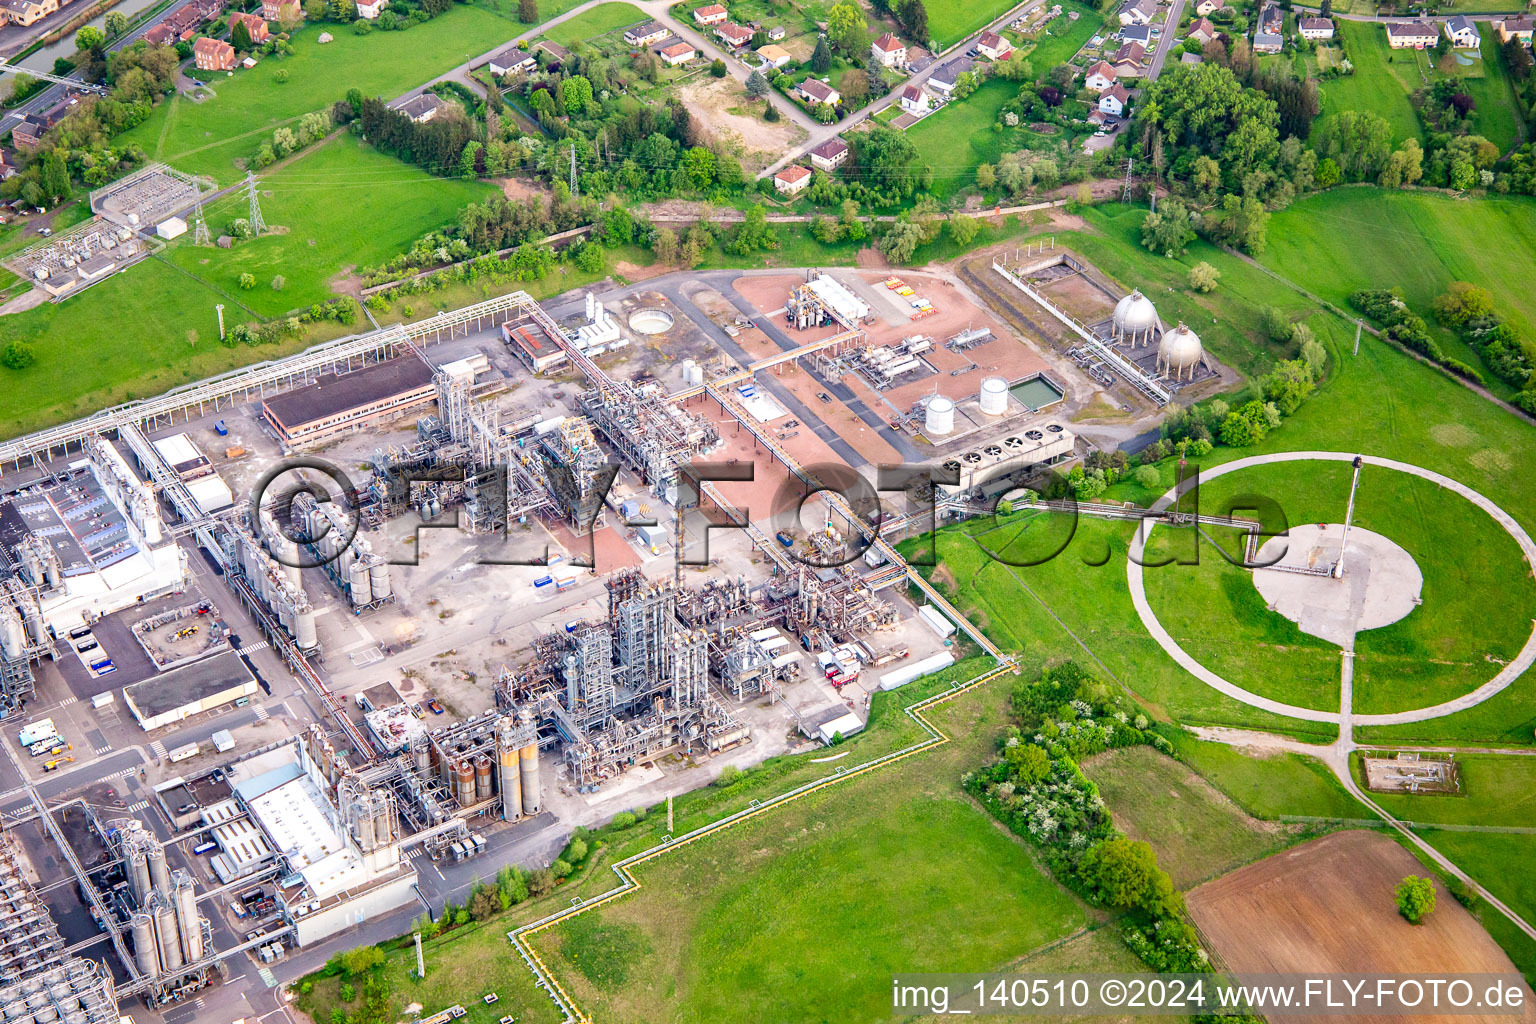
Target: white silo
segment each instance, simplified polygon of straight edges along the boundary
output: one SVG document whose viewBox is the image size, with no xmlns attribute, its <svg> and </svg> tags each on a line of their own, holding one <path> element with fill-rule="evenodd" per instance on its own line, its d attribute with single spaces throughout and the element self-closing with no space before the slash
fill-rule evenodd
<svg viewBox="0 0 1536 1024">
<path fill-rule="evenodd" d="M 925 410 L 925 433 L 932 435 L 946 435 L 954 430 L 954 401 L 941 395 L 935 395 L 928 400 Z"/>
<path fill-rule="evenodd" d="M 985 415 L 1000 416 L 1006 414 L 1008 402 L 1008 382 L 1004 377 L 993 376 L 983 380 L 980 387 L 979 404 L 981 410 Z"/>
<path fill-rule="evenodd" d="M 19 617 L 12 608 L 0 608 L 0 648 L 8 658 L 15 660 L 20 658 L 26 643 L 23 627 Z"/>
<path fill-rule="evenodd" d="M 301 651 L 311 651 L 318 646 L 314 609 L 306 600 L 296 608 L 295 614 L 294 637 Z"/>
<path fill-rule="evenodd" d="M 354 606 L 363 607 L 371 602 L 371 590 L 368 567 L 364 563 L 353 560 L 349 566 L 348 571 L 348 577 L 350 597 Z"/>
<path fill-rule="evenodd" d="M 369 574 L 371 594 L 374 601 L 381 601 L 391 596 L 391 585 L 389 575 L 388 563 L 381 558 L 373 561 L 369 567 Z"/>
</svg>

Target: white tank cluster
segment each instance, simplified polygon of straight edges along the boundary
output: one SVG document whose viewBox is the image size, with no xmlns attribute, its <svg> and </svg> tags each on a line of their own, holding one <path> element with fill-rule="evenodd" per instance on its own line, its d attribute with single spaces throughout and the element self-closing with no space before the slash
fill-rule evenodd
<svg viewBox="0 0 1536 1024">
<path fill-rule="evenodd" d="M 338 788 L 337 799 L 350 835 L 362 853 L 367 854 L 390 846 L 396 839 L 396 809 L 393 795 L 386 789 L 366 789 L 349 779 L 343 779 Z"/>
<path fill-rule="evenodd" d="M 271 610 L 302 651 L 312 651 L 318 647 L 314 610 L 300 582 L 298 569 L 278 563 L 255 538 L 241 528 L 232 531 L 234 555 L 252 589 L 265 606 Z M 269 518 L 263 516 L 262 530 L 264 537 L 274 549 L 284 554 L 286 561 L 297 561 L 297 548 L 272 525 L 269 532 Z"/>
<path fill-rule="evenodd" d="M 7 984 L 0 991 L 0 1014 L 7 1024 L 114 1024 L 120 1020 L 119 1010 L 110 975 L 98 961 L 77 957 L 72 957 L 47 970 Z"/>
<path fill-rule="evenodd" d="M 124 857 L 128 882 L 137 910 L 130 918 L 130 934 L 133 942 L 135 965 L 139 974 L 149 978 L 175 976 L 203 959 L 207 950 L 207 921 L 198 914 L 195 884 L 190 873 L 182 869 L 168 870 L 163 846 L 137 819 L 119 819 L 108 823 L 117 830 L 115 837 Z"/>
<path fill-rule="evenodd" d="M 924 432 L 929 435 L 946 435 L 954 431 L 954 417 L 955 405 L 953 400 L 941 395 L 935 395 L 926 400 L 925 409 Z"/>
<path fill-rule="evenodd" d="M 1197 335 L 1181 322 L 1174 329 L 1163 334 L 1158 347 L 1157 366 L 1159 370 L 1177 379 L 1192 379 L 1203 358 L 1203 346 Z"/>
<path fill-rule="evenodd" d="M 340 587 L 345 591 L 352 606 L 361 609 L 389 600 L 393 596 L 388 564 L 384 558 L 373 553 L 369 542 L 355 531 L 346 513 L 330 502 L 318 502 L 310 494 L 298 494 L 293 503 L 294 529 L 308 537 L 315 538 L 311 546 L 321 562 L 330 566 Z"/>
<path fill-rule="evenodd" d="M 1129 341 L 1133 347 L 1150 342 L 1160 323 L 1154 304 L 1138 290 L 1133 290 L 1130 294 L 1121 298 L 1115 307 L 1112 321 L 1114 338 Z"/>
<path fill-rule="evenodd" d="M 1008 382 L 1004 377 L 993 376 L 984 379 L 981 383 L 979 397 L 979 405 L 982 412 L 987 415 L 998 416 L 1006 414 L 1008 405 Z"/>
<path fill-rule="evenodd" d="M 20 586 L 13 585 L 0 587 L 0 656 L 13 663 L 25 660 L 35 652 L 49 646 L 48 630 L 36 594 Z"/>
</svg>

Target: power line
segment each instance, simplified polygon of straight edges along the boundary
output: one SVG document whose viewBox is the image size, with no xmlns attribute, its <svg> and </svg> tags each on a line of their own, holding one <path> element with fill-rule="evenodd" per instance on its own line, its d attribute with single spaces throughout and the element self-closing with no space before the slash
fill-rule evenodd
<svg viewBox="0 0 1536 1024">
<path fill-rule="evenodd" d="M 259 203 L 259 199 L 254 176 L 251 172 L 247 172 L 247 187 L 249 195 L 249 213 L 248 218 L 253 234 L 260 236 L 267 228 L 264 221 Z"/>
</svg>

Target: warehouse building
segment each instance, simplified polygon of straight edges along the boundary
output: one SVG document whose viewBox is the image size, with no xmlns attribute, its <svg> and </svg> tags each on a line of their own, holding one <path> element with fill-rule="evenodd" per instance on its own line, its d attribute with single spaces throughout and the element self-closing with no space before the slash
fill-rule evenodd
<svg viewBox="0 0 1536 1024">
<path fill-rule="evenodd" d="M 322 374 L 313 384 L 264 400 L 262 416 L 284 444 L 296 448 L 323 443 L 350 432 L 398 418 L 436 400 L 432 369 L 416 358 L 398 358 L 344 374 Z"/>
<path fill-rule="evenodd" d="M 255 694 L 257 682 L 239 656 L 231 652 L 202 660 L 124 688 L 124 700 L 143 729 L 149 731 L 179 722 L 187 718 Z"/>
<path fill-rule="evenodd" d="M 210 462 L 201 452 L 187 433 L 180 434 L 154 441 L 153 446 L 184 483 L 202 512 L 210 514 L 232 506 L 234 502 L 233 493 Z"/>
</svg>

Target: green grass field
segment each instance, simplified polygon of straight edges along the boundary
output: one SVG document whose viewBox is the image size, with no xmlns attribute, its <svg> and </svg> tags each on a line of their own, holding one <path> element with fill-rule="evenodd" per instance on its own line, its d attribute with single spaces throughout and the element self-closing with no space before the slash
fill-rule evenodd
<svg viewBox="0 0 1536 1024">
<path fill-rule="evenodd" d="M 383 154 L 348 134 L 318 145 L 261 182 L 263 214 L 269 224 L 285 230 L 238 244 L 230 250 L 190 245 L 190 232 L 169 250 L 173 263 L 222 291 L 239 294 L 243 302 L 266 318 L 333 297 L 336 277 L 354 268 L 382 263 L 407 248 L 423 234 L 453 220 L 459 209 L 496 191 L 493 185 L 476 181 L 437 178 Z M 237 194 L 208 209 L 207 216 L 216 234 L 230 218 L 245 216 L 247 201 Z M 258 282 L 251 291 L 239 291 L 238 278 L 248 271 Z M 279 274 L 287 280 L 283 291 L 274 291 L 269 282 Z"/>
<path fill-rule="evenodd" d="M 1169 873 L 1175 887 L 1183 891 L 1282 848 L 1299 829 L 1255 820 L 1182 763 L 1145 745 L 1106 752 L 1085 762 L 1082 769 L 1096 785 L 1113 814 L 1115 825 L 1133 839 L 1149 842 L 1157 852 L 1159 865 Z"/>
<path fill-rule="evenodd" d="M 940 50 L 946 49 L 984 27 L 1014 5 L 1010 0 L 981 0 L 975 3 L 968 0 L 930 0 L 926 4 L 930 34 Z"/>
<path fill-rule="evenodd" d="M 1048 24 L 1046 32 L 1038 38 L 1033 48 L 1027 54 L 1036 75 L 1042 77 L 1053 67 L 1067 61 L 1104 26 L 1104 19 L 1096 8 L 1069 0 L 1061 5 L 1063 13 Z M 1074 21 L 1068 15 L 1073 11 L 1081 15 Z"/>
<path fill-rule="evenodd" d="M 1347 55 L 1354 67 L 1354 74 L 1321 83 L 1321 118 L 1347 110 L 1369 111 L 1382 117 L 1392 125 L 1395 141 L 1421 137 L 1420 121 L 1409 99 L 1410 93 L 1422 84 L 1413 62 L 1412 51 L 1394 51 L 1387 44 L 1385 30 L 1380 24 L 1344 21 L 1337 22 L 1338 31 L 1347 48 Z"/>
<path fill-rule="evenodd" d="M 223 185 L 239 179 L 241 172 L 234 162 L 252 157 L 274 130 L 312 111 L 326 110 L 352 87 L 390 100 L 467 60 L 516 37 L 515 26 L 501 17 L 476 8 L 455 4 L 449 11 L 427 23 L 402 32 L 376 31 L 364 37 L 334 26 L 310 25 L 295 31 L 293 57 L 264 59 L 256 68 L 208 80 L 216 96 L 200 103 L 179 95 L 161 103 L 145 122 L 117 138 L 121 144 L 137 143 L 152 157 L 188 173 L 210 175 Z M 321 46 L 315 39 L 326 28 L 332 29 L 333 41 Z M 274 77 L 279 67 L 288 71 L 289 81 L 280 84 Z"/>
<path fill-rule="evenodd" d="M 1536 757 L 1527 756 L 1462 753 L 1456 756 L 1462 779 L 1462 795 L 1372 793 L 1371 798 L 1394 816 L 1413 822 L 1528 827 L 1536 820 Z M 1364 787 L 1363 775 L 1356 757 L 1356 780 Z"/>
<path fill-rule="evenodd" d="M 1345 307 L 1349 293 L 1362 288 L 1400 287 L 1409 304 L 1428 318 L 1432 300 L 1456 280 L 1469 280 L 1493 291 L 1499 311 L 1528 336 L 1536 335 L 1536 296 L 1528 284 L 1536 268 L 1536 200 L 1518 197 L 1460 201 L 1429 193 L 1346 188 L 1307 197 L 1273 216 L 1264 263 L 1327 299 Z"/>
<path fill-rule="evenodd" d="M 1536 917 L 1536 875 L 1528 868 L 1536 857 L 1536 835 L 1434 830 L 1420 830 L 1420 834 L 1458 866 L 1528 921 Z M 1483 915 L 1498 913 L 1487 907 Z"/>
<path fill-rule="evenodd" d="M 1476 102 L 1473 118 L 1472 133 L 1484 136 L 1505 154 L 1521 142 L 1518 108 L 1502 58 L 1497 33 L 1489 22 L 1479 23 L 1481 39 L 1480 56 L 1482 75 L 1465 78 L 1466 89 Z"/>
<path fill-rule="evenodd" d="M 1483 684 L 1525 644 L 1536 609 L 1536 590 L 1517 544 L 1490 517 L 1427 481 L 1368 466 L 1362 474 L 1355 523 L 1397 542 L 1413 556 L 1423 576 L 1422 605 L 1397 622 L 1356 636 L 1354 707 L 1358 715 L 1404 710 L 1441 703 Z M 1292 704 L 1324 710 L 1337 709 L 1340 653 L 1337 645 L 1306 634 L 1280 615 L 1268 611 L 1249 571 L 1231 564 L 1208 543 L 1201 544 L 1199 565 L 1174 564 L 1146 572 L 1147 597 L 1167 630 L 1201 663 L 1250 691 Z M 1342 522 L 1350 475 L 1348 464 L 1297 463 L 1246 470 L 1202 484 L 1200 506 L 1205 513 L 1224 514 L 1239 496 L 1257 494 L 1277 502 L 1285 520 L 1265 523 L 1266 532 L 1301 523 Z M 1189 550 L 1190 537 L 1159 529 L 1153 536 L 1170 555 Z M 1234 555 L 1239 549 L 1234 537 L 1215 536 Z M 1149 550 L 1150 562 L 1160 561 L 1159 550 Z"/>
<path fill-rule="evenodd" d="M 645 14 L 639 9 L 628 3 L 606 3 L 585 11 L 550 29 L 543 37 L 570 48 L 583 41 L 593 39 L 646 20 Z"/>
<path fill-rule="evenodd" d="M 565 925 L 535 940 L 550 962 L 559 964 L 578 1003 L 596 1019 L 643 1021 L 779 1021 L 884 1019 L 889 1013 L 892 970 L 947 971 L 1000 967 L 1087 922 L 1086 911 L 1036 867 L 1029 852 L 963 796 L 959 774 L 985 759 L 1005 714 L 1007 687 L 990 685 L 936 709 L 930 717 L 956 741 L 829 791 L 808 797 L 639 868 L 641 891 L 592 913 L 605 931 Z M 631 983 L 617 985 L 583 975 L 578 957 L 606 941 L 640 952 L 630 965 Z"/>
<path fill-rule="evenodd" d="M 1180 758 L 1254 817 L 1273 820 L 1285 815 L 1346 819 L 1373 817 L 1367 809 L 1347 793 L 1325 764 L 1316 759 L 1290 753 L 1258 756 L 1221 743 L 1203 741 L 1182 730 L 1169 729 L 1166 733 Z"/>
</svg>

